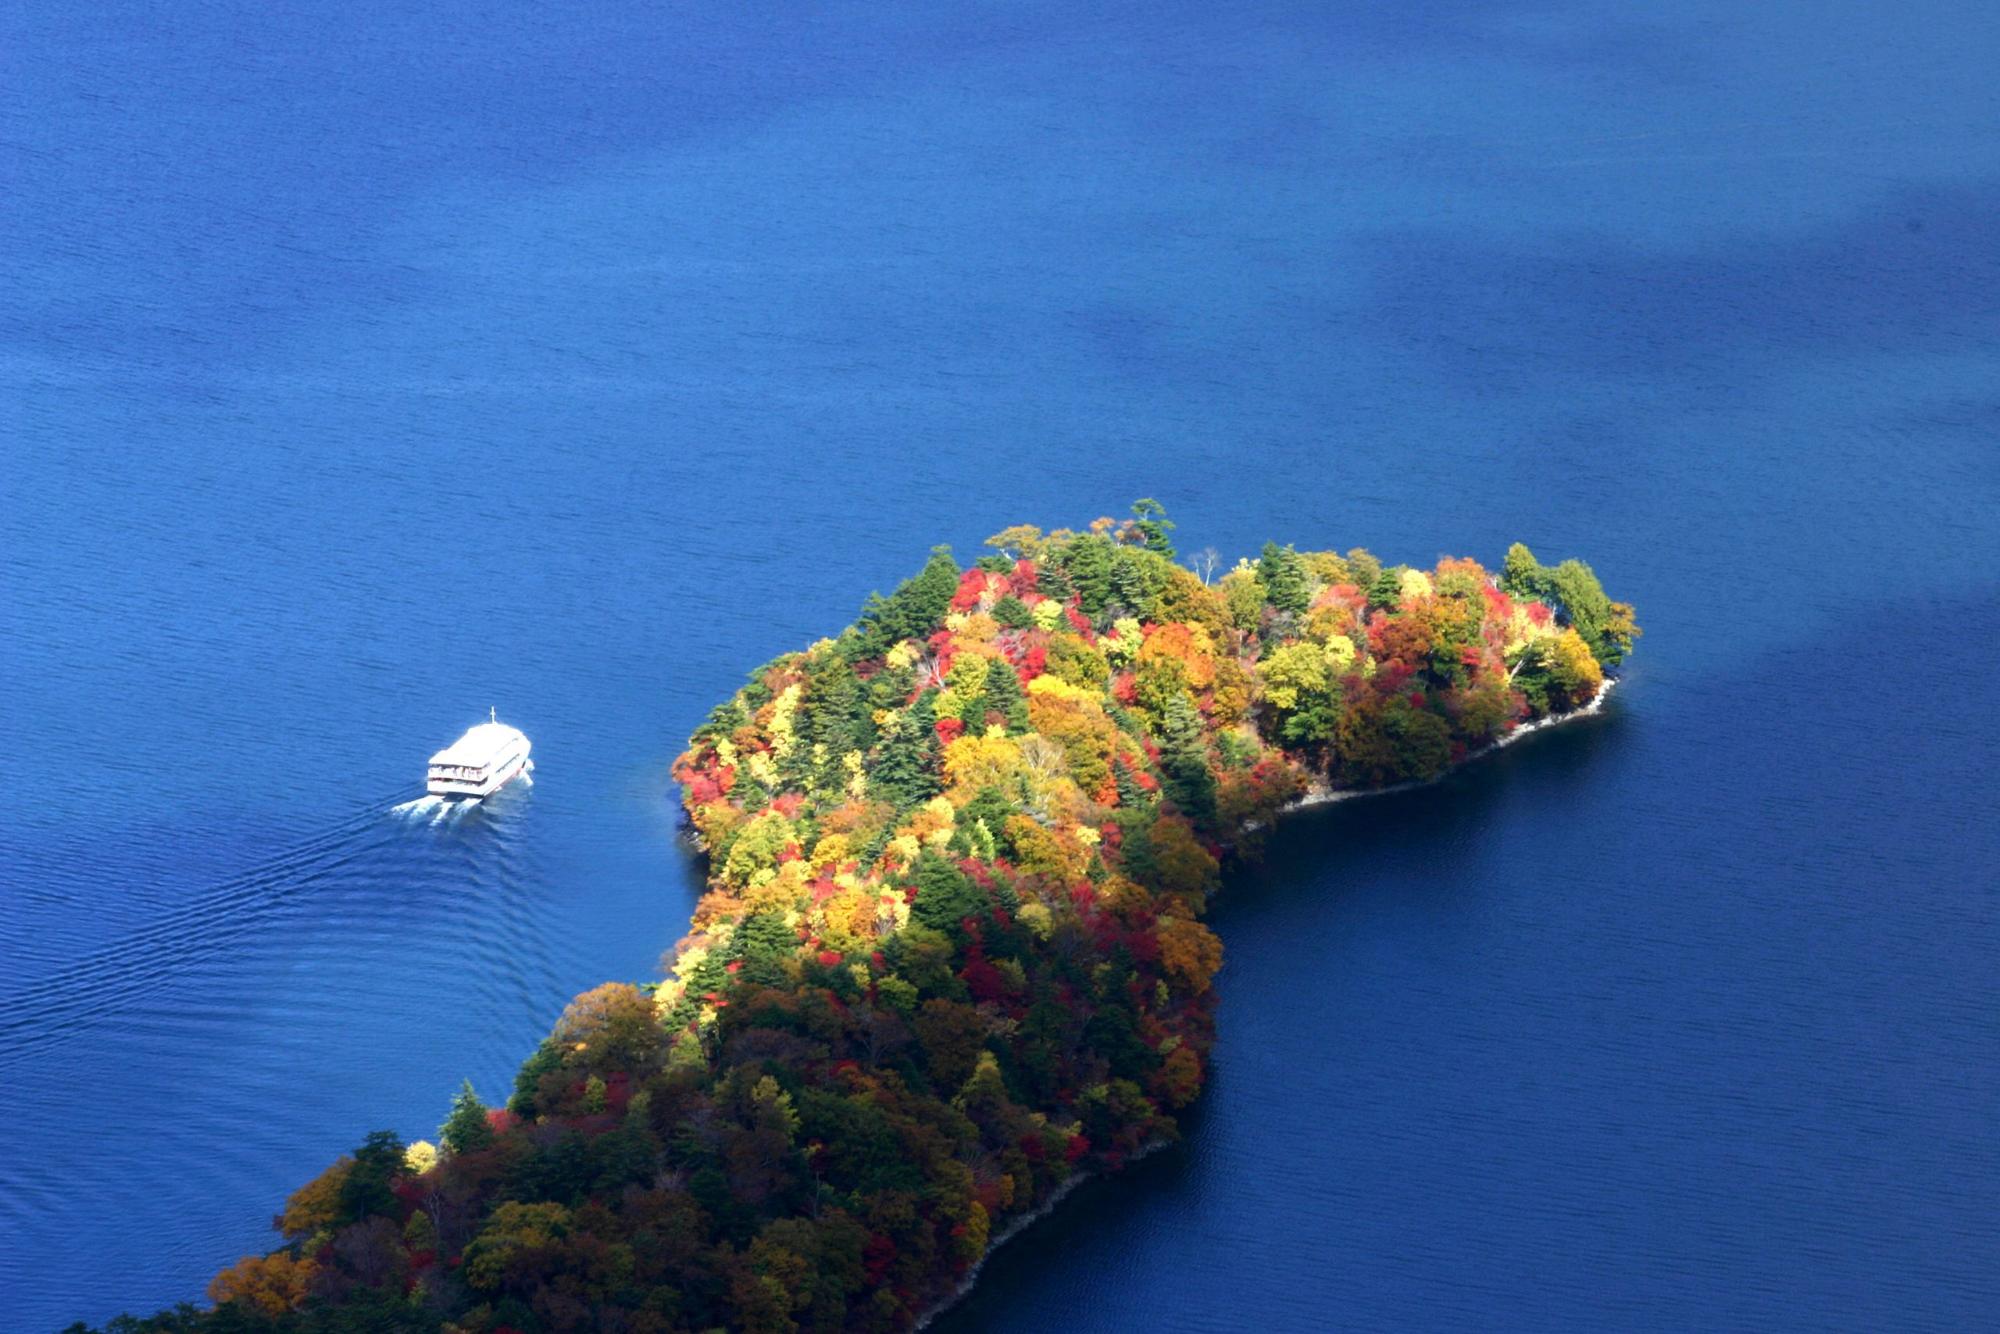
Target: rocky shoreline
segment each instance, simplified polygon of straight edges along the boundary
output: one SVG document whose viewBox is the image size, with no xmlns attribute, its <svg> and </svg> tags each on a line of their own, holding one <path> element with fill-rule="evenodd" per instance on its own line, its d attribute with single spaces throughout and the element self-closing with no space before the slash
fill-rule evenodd
<svg viewBox="0 0 2000 1334">
<path fill-rule="evenodd" d="M 990 1239 L 986 1250 L 963 1277 L 953 1291 L 921 1315 L 912 1328 L 920 1332 L 969 1294 L 992 1256 L 1005 1244 L 1052 1213 L 1071 1194 L 1089 1181 L 1109 1179 L 1108 1175 L 1097 1172 L 1080 1172 L 1055 1189 L 1048 1199 L 1035 1209 L 1012 1220 Z M 1167 1148 L 1173 1141 L 1156 1138 L 1126 1161 L 1128 1166 Z"/>
<path fill-rule="evenodd" d="M 1575 710 L 1546 716 L 1521 726 L 1450 767 L 1436 778 L 1414 781 L 1378 788 L 1334 789 L 1316 781 L 1305 793 L 1278 812 L 1282 815 L 1299 810 L 1359 798 L 1417 790 L 1434 785 L 1469 764 L 1515 743 L 1536 732 L 1599 713 L 1616 683 L 1614 678 L 1606 677 L 1589 701 Z"/>
<path fill-rule="evenodd" d="M 1466 764 L 1517 742 L 1535 732 L 1599 713 L 1616 683 L 1608 676 L 1587 704 L 1565 713 L 1550 715 L 1520 727 L 1468 757 L 1436 779 L 1371 789 L 1338 789 L 1317 785 L 1281 810 L 1280 815 L 1352 799 L 1414 790 L 1433 785 Z M 984 1268 L 998 1249 L 1049 1215 L 1077 1189 L 1090 1180 L 1104 1179 L 1100 1173 L 1080 1173 L 1058 1187 L 1041 1206 L 1012 1220 L 991 1239 L 986 1250 L 950 1294 L 931 1307 L 917 1321 L 913 1329 L 922 1330 L 970 1294 Z M 1170 1141 L 1155 1139 L 1129 1161 L 1136 1162 L 1168 1147 Z"/>
</svg>

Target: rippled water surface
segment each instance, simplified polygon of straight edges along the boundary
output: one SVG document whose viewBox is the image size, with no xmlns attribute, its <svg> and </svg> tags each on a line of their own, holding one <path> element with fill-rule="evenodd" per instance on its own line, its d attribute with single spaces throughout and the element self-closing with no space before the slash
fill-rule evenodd
<svg viewBox="0 0 2000 1334">
<path fill-rule="evenodd" d="M 1987 5 L 1515 3 L 698 7 L 214 3 L 13 6 L 0 16 L 0 795 L 0 1329 L 33 1331 L 196 1297 L 216 1267 L 264 1246 L 283 1194 L 376 1126 L 430 1136 L 461 1076 L 495 1098 L 569 995 L 607 977 L 645 978 L 688 919 L 700 868 L 677 843 L 665 769 L 684 734 L 749 666 L 834 628 L 946 540 L 964 556 L 1007 522 L 1081 523 L 1151 493 L 1180 519 L 1183 547 L 1245 552 L 1270 536 L 1427 562 L 1442 554 L 1585 554 L 1650 631 L 1605 715 L 1527 741 L 1431 789 L 1299 816 L 1218 910 L 1229 959 L 1214 1083 L 1180 1146 L 1078 1196 L 1001 1253 L 944 1329 L 1975 1327 L 2000 1308 L 2000 785 L 1990 764 L 2000 627 L 2000 12 Z M 493 706 L 535 739 L 536 782 L 454 819 L 413 808 L 425 757 Z"/>
</svg>

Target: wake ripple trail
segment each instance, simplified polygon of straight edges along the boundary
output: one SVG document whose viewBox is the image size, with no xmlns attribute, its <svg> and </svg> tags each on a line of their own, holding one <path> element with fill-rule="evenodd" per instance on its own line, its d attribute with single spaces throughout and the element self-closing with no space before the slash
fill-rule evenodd
<svg viewBox="0 0 2000 1334">
<path fill-rule="evenodd" d="M 196 895 L 189 903 L 161 914 L 111 944 L 97 949 L 0 997 L 0 1071 L 30 1059 L 54 1043 L 156 998 L 158 990 L 224 952 L 226 947 L 266 925 L 308 889 L 359 861 L 397 835 L 384 815 L 399 815 L 420 803 L 396 805 L 387 797 L 363 804 L 358 810 L 256 865 Z"/>
</svg>

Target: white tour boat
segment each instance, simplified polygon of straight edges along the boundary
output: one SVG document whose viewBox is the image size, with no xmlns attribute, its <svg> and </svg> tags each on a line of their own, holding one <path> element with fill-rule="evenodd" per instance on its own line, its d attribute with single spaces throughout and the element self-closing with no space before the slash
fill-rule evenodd
<svg viewBox="0 0 2000 1334">
<path fill-rule="evenodd" d="M 427 792 L 433 796 L 483 798 L 532 768 L 529 739 L 518 729 L 497 722 L 497 716 L 490 710 L 488 723 L 475 725 L 449 747 L 435 754 L 429 763 Z"/>
</svg>

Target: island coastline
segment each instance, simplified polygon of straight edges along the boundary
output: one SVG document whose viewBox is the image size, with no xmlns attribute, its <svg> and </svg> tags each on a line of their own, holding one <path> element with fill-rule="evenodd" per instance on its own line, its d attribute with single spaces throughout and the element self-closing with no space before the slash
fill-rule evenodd
<svg viewBox="0 0 2000 1334">
<path fill-rule="evenodd" d="M 1270 544 L 1214 581 L 1175 563 L 1163 509 L 1143 500 L 1124 523 L 1101 519 L 1086 533 L 1016 526 L 988 539 L 995 552 L 964 568 L 945 549 L 838 635 L 765 663 L 696 730 L 674 768 L 690 836 L 704 852 L 706 889 L 656 983 L 608 982 L 574 999 L 497 1107 L 463 1086 L 435 1146 L 380 1131 L 293 1194 L 276 1224 L 286 1244 L 222 1271 L 208 1289 L 218 1317 L 245 1306 L 289 1329 L 337 1306 L 411 1334 L 581 1328 L 611 1312 L 633 1331 L 918 1329 L 968 1293 L 990 1255 L 1081 1186 L 1169 1146 L 1206 1081 L 1223 944 L 1202 921 L 1229 864 L 1256 859 L 1269 825 L 1302 809 L 1425 786 L 1536 731 L 1599 712 L 1638 626 L 1579 560 L 1545 567 L 1517 543 L 1498 572 L 1452 556 L 1427 569 Z"/>
<path fill-rule="evenodd" d="M 1275 813 L 1277 818 L 1354 799 L 1405 793 L 1432 787 L 1471 764 L 1533 734 L 1601 713 L 1618 679 L 1607 677 L 1584 706 L 1522 725 L 1436 778 L 1387 787 L 1336 790 L 1325 788 L 1312 789 Z M 970 1295 L 988 1264 L 999 1249 L 1051 1216 L 1070 1195 L 1091 1181 L 1109 1179 L 1110 1173 L 1078 1174 L 1055 1189 L 1053 1195 L 1033 1211 L 1020 1216 L 993 1235 L 986 1252 L 962 1280 L 956 1290 L 920 1316 L 912 1329 L 923 1331 Z M 1152 1141 L 1125 1163 L 1125 1167 L 1173 1147 L 1178 1141 L 1162 1139 Z"/>
<path fill-rule="evenodd" d="M 1517 743 L 1536 733 L 1601 713 L 1619 679 L 1606 677 L 1586 703 L 1574 709 L 1550 715 L 1522 724 L 1456 763 L 1446 772 L 1430 778 L 1375 788 L 1332 788 L 1316 783 L 1279 812 L 1280 816 L 1355 799 L 1415 791 L 1434 786 L 1479 760 Z"/>
</svg>

